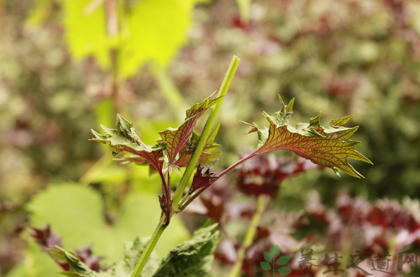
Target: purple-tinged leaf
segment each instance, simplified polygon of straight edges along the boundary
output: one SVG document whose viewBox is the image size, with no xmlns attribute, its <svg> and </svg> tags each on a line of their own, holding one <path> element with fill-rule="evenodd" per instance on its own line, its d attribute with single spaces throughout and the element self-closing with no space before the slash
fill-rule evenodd
<svg viewBox="0 0 420 277">
<path fill-rule="evenodd" d="M 201 154 L 199 158 L 198 163 L 205 166 L 210 164 L 216 160 L 222 155 L 222 151 L 216 148 L 220 147 L 220 145 L 213 142 L 216 136 L 220 126 L 220 121 L 214 125 L 208 138 Z M 186 167 L 188 164 L 194 152 L 200 138 L 200 136 L 194 132 L 193 132 L 191 137 L 180 153 L 180 156 L 176 163 L 179 167 Z"/>
<path fill-rule="evenodd" d="M 219 97 L 213 99 L 207 98 L 200 103 L 196 104 L 192 107 L 186 111 L 186 118 L 184 123 L 180 127 L 176 128 L 169 128 L 159 133 L 162 139 L 161 138 L 160 142 L 166 144 L 165 154 L 168 158 L 169 162 L 172 163 L 176 161 L 178 155 L 184 148 L 187 143 L 190 139 L 195 124 L 198 118 L 209 108 L 215 104 L 223 98 Z"/>
<path fill-rule="evenodd" d="M 164 156 L 162 151 L 166 148 L 166 143 L 159 143 L 154 146 L 149 146 L 143 143 L 134 132 L 133 124 L 125 119 L 121 115 L 117 115 L 116 129 L 110 129 L 101 125 L 102 129 L 105 131 L 106 135 L 100 134 L 93 130 L 92 131 L 96 138 L 92 139 L 107 145 L 115 155 L 121 152 L 127 152 L 135 155 L 134 156 L 130 156 L 119 159 L 131 162 L 135 162 L 141 164 L 150 164 L 151 167 L 156 170 L 161 171 L 163 166 L 163 161 L 160 159 Z"/>
<path fill-rule="evenodd" d="M 211 165 L 203 167 L 199 165 L 197 166 L 197 170 L 194 176 L 190 191 L 192 192 L 197 190 L 201 188 L 209 186 L 217 180 L 217 175 L 214 173 L 210 173 L 210 167 L 214 164 L 211 164 Z"/>
<path fill-rule="evenodd" d="M 322 166 L 331 167 L 338 175 L 338 168 L 350 175 L 359 178 L 364 177 L 352 167 L 346 160 L 348 159 L 360 160 L 372 164 L 370 160 L 355 150 L 360 142 L 349 139 L 358 128 L 357 126 L 352 128 L 342 127 L 352 116 L 348 116 L 331 121 L 328 128 L 323 127 L 319 124 L 320 114 L 310 120 L 309 124 L 298 124 L 296 128 L 288 124 L 288 120 L 292 113 L 293 107 L 294 99 L 286 106 L 280 98 L 283 108 L 277 113 L 275 117 L 271 116 L 264 112 L 263 114 L 269 122 L 269 128 L 260 129 L 254 124 L 248 124 L 251 128 L 250 132 L 257 132 L 259 139 L 258 149 L 253 154 L 253 156 L 267 152 L 281 149 L 290 150 L 296 153 L 296 154 Z"/>
<path fill-rule="evenodd" d="M 61 237 L 58 235 L 52 232 L 50 226 L 48 226 L 40 229 L 38 229 L 31 227 L 28 228 L 29 231 L 32 238 L 33 237 L 34 238 L 36 243 L 43 249 L 52 248 L 55 246 L 62 246 Z"/>
</svg>

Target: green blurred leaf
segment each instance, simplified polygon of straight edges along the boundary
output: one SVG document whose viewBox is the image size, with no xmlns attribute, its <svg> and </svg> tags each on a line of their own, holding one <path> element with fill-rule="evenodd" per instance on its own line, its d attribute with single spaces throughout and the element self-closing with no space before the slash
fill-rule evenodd
<svg viewBox="0 0 420 277">
<path fill-rule="evenodd" d="M 263 270 L 271 270 L 272 268 L 271 269 L 271 264 L 267 262 L 260 262 L 260 265 Z"/>
<path fill-rule="evenodd" d="M 78 186 L 76 183 L 52 186 L 40 193 L 28 204 L 27 209 L 31 214 L 30 219 L 31 225 L 38 227 L 44 224 L 50 224 L 56 233 L 63 237 L 63 244 L 68 250 L 92 244 L 95 254 L 105 256 L 108 264 L 116 261 L 121 258 L 121 246 L 123 242 L 132 239 L 137 236 L 143 237 L 150 236 L 153 232 L 160 217 L 160 208 L 157 198 L 151 195 L 133 193 L 126 198 L 114 225 L 110 226 L 105 223 L 103 212 L 103 205 L 99 194 L 87 187 Z M 188 233 L 178 218 L 174 216 L 170 225 L 164 233 L 156 247 L 156 251 L 160 256 L 164 256 L 171 249 L 188 238 Z"/>
<path fill-rule="evenodd" d="M 290 268 L 286 267 L 281 267 L 283 268 L 278 269 L 278 272 L 283 276 L 285 276 L 291 273 L 292 270 Z"/>
<path fill-rule="evenodd" d="M 287 256 L 283 256 L 279 258 L 276 263 L 280 265 L 284 265 L 290 261 L 291 257 Z"/>
<path fill-rule="evenodd" d="M 271 251 L 271 255 L 272 253 L 273 258 L 278 256 L 279 255 L 281 251 L 279 246 L 277 245 L 273 246 L 273 247 Z"/>
<path fill-rule="evenodd" d="M 135 74 L 141 66 L 150 61 L 154 61 L 161 66 L 166 66 L 173 58 L 181 46 L 187 42 L 187 30 L 192 25 L 191 13 L 196 3 L 203 1 L 197 0 L 186 0 L 182 1 L 172 0 L 147 0 L 137 1 L 130 5 L 125 6 L 121 1 L 117 1 L 117 14 L 120 27 L 117 35 L 110 37 L 107 32 L 107 18 L 105 5 L 101 4 L 93 9 L 87 9 L 92 0 L 64 0 L 66 37 L 70 50 L 74 58 L 81 59 L 90 56 L 94 56 L 103 69 L 109 69 L 111 63 L 109 54 L 111 49 L 118 49 L 119 69 L 120 77 L 126 78 Z"/>
<path fill-rule="evenodd" d="M 107 35 L 105 5 L 100 5 L 90 13 L 86 13 L 85 9 L 92 0 L 66 0 L 64 3 L 64 23 L 66 30 L 65 34 L 70 51 L 75 59 L 81 59 L 91 55 L 95 57 L 102 68 L 106 69 L 110 67 L 109 52 L 111 48 L 111 41 Z"/>
<path fill-rule="evenodd" d="M 195 3 L 203 1 L 197 0 L 186 0 L 182 1 L 174 0 L 143 0 L 137 2 L 130 12 L 129 20 L 130 37 L 127 39 L 122 47 L 121 56 L 120 70 L 122 77 L 128 77 L 136 73 L 139 67 L 146 62 L 153 60 L 162 66 L 166 66 L 173 58 L 180 47 L 186 43 L 187 39 L 186 33 L 192 23 L 191 14 Z"/>
<path fill-rule="evenodd" d="M 272 259 L 273 261 L 272 255 L 268 252 L 264 252 L 263 254 L 264 258 L 266 261 L 271 263 L 272 261 L 273 263 Z"/>
</svg>

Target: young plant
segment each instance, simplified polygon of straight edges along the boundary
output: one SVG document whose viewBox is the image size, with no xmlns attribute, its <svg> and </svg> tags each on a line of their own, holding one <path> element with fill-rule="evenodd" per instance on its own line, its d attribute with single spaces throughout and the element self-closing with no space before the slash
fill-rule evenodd
<svg viewBox="0 0 420 277">
<path fill-rule="evenodd" d="M 288 121 L 293 111 L 294 98 L 286 106 L 280 97 L 282 108 L 273 116 L 263 113 L 269 123 L 269 127 L 259 128 L 254 124 L 248 124 L 251 128 L 249 132 L 257 132 L 259 140 L 258 147 L 254 152 L 243 158 L 218 174 L 211 172 L 210 167 L 222 153 L 217 149 L 219 145 L 214 142 L 219 126 L 215 120 L 229 86 L 239 63 L 239 58 L 234 56 L 217 96 L 213 98 L 209 97 L 187 110 L 185 122 L 177 128 L 169 128 L 159 133 L 161 138 L 154 146 L 145 145 L 134 132 L 133 124 L 118 114 L 115 129 L 111 129 L 101 126 L 105 133 L 104 135 L 92 130 L 95 136 L 94 140 L 107 145 L 115 155 L 123 151 L 131 154 L 118 159 L 127 163 L 134 162 L 140 165 L 148 165 L 152 171 L 158 172 L 161 180 L 162 193 L 159 197 L 160 206 L 162 211 L 160 221 L 155 231 L 147 244 L 130 277 L 138 277 L 142 271 L 157 242 L 165 229 L 169 225 L 172 216 L 182 211 L 205 190 L 220 178 L 247 160 L 251 158 L 267 152 L 281 149 L 290 150 L 316 164 L 332 168 L 337 174 L 339 169 L 352 176 L 359 178 L 364 177 L 347 162 L 348 158 L 371 163 L 371 161 L 355 150 L 360 142 L 349 140 L 359 127 L 342 127 L 353 116 L 348 116 L 331 121 L 329 126 L 325 128 L 320 125 L 320 114 L 310 120 L 309 124 L 299 124 L 295 127 L 290 126 Z M 193 130 L 195 123 L 207 110 L 211 111 L 201 135 L 196 134 Z M 171 175 L 175 172 L 179 174 L 179 167 L 187 167 L 180 182 L 177 186 L 174 194 L 171 193 Z M 262 213 L 265 205 L 263 199 L 259 201 Z M 255 234 L 249 233 L 246 239 L 251 240 Z M 190 185 L 189 182 L 195 169 L 195 173 Z M 257 225 L 259 220 L 257 217 L 253 223 Z"/>
</svg>

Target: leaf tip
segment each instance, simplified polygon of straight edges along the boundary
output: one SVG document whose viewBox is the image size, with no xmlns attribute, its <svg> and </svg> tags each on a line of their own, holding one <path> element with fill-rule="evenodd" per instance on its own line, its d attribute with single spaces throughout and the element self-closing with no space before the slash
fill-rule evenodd
<svg viewBox="0 0 420 277">
<path fill-rule="evenodd" d="M 338 168 L 336 167 L 332 167 L 333 170 L 338 177 L 341 177 L 340 173 L 338 172 Z"/>
</svg>

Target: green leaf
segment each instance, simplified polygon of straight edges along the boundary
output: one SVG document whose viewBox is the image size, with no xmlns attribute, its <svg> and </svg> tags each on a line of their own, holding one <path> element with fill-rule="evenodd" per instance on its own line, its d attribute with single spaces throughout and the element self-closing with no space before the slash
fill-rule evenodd
<svg viewBox="0 0 420 277">
<path fill-rule="evenodd" d="M 55 249 L 57 252 L 61 252 L 65 259 L 64 260 L 70 267 L 70 271 L 75 274 L 67 274 L 71 272 L 64 272 L 62 273 L 63 275 L 83 277 L 96 277 L 99 275 L 94 271 L 92 270 L 78 258 L 71 253 L 57 246 L 56 245 Z"/>
<path fill-rule="evenodd" d="M 158 270 L 152 277 L 182 276 L 184 277 L 209 276 L 212 263 L 214 258 L 213 254 L 219 234 L 217 230 L 217 224 L 214 224 L 207 227 L 195 231 L 192 239 L 181 244 L 172 250 L 166 258 L 162 260 Z"/>
<path fill-rule="evenodd" d="M 63 7 L 65 12 L 64 20 L 66 39 L 71 53 L 75 59 L 79 60 L 91 55 L 95 57 L 100 65 L 105 69 L 109 68 L 110 64 L 109 55 L 109 51 L 112 45 L 112 42 L 107 34 L 106 25 L 106 13 L 104 5 L 100 5 L 90 12 L 85 12 L 85 9 L 92 0 L 66 0 Z"/>
<path fill-rule="evenodd" d="M 272 269 L 270 263 L 266 262 L 260 262 L 260 265 L 263 270 L 270 270 Z"/>
<path fill-rule="evenodd" d="M 283 256 L 279 258 L 276 263 L 280 265 L 284 265 L 288 263 L 290 261 L 291 257 L 287 256 Z"/>
<path fill-rule="evenodd" d="M 55 233 L 62 236 L 64 248 L 71 249 L 91 245 L 96 255 L 106 257 L 105 264 L 109 264 L 122 258 L 121 246 L 125 241 L 133 239 L 137 236 L 145 237 L 151 235 L 159 220 L 161 211 L 155 195 L 134 193 L 127 196 L 117 216 L 115 223 L 111 226 L 105 222 L 103 214 L 103 205 L 100 195 L 91 188 L 73 184 L 52 186 L 35 196 L 27 206 L 27 210 L 30 214 L 30 222 L 32 226 L 37 227 L 44 225 L 51 225 Z M 188 233 L 178 217 L 174 217 L 164 233 L 156 247 L 156 252 L 163 257 L 174 247 L 188 238 Z"/>
<path fill-rule="evenodd" d="M 187 38 L 186 34 L 192 23 L 192 12 L 195 4 L 201 0 L 185 0 L 181 1 L 175 0 L 143 0 L 136 2 L 130 12 L 128 19 L 128 25 L 129 33 L 124 42 L 121 48 L 121 58 L 120 70 L 122 77 L 129 77 L 136 73 L 140 66 L 147 62 L 152 60 L 165 67 L 175 56 L 179 48 L 187 42 Z"/>
<path fill-rule="evenodd" d="M 264 259 L 268 262 L 271 262 L 269 263 L 273 262 L 273 258 L 271 254 L 268 252 L 264 252 L 263 255 L 264 255 Z"/>
<path fill-rule="evenodd" d="M 192 23 L 191 15 L 195 4 L 201 0 L 186 0 L 182 1 L 172 0 L 147 0 L 137 1 L 127 4 L 117 0 L 116 15 L 119 29 L 115 34 L 109 35 L 107 28 L 107 13 L 104 3 L 91 4 L 99 1 L 85 0 L 64 0 L 64 20 L 66 39 L 73 57 L 78 60 L 93 55 L 103 69 L 109 69 L 111 65 L 110 50 L 118 49 L 118 64 L 120 77 L 125 78 L 132 76 L 147 62 L 153 61 L 162 66 L 166 67 L 180 49 L 187 41 L 187 32 Z M 38 0 L 37 4 L 42 7 L 44 1 Z"/>
<path fill-rule="evenodd" d="M 259 129 L 255 124 L 248 124 L 251 128 L 250 132 L 257 132 L 259 140 L 258 149 L 251 155 L 253 156 L 267 152 L 281 149 L 290 150 L 300 156 L 310 160 L 314 163 L 331 168 L 338 174 L 339 169 L 352 176 L 359 178 L 364 177 L 359 173 L 346 161 L 349 159 L 360 160 L 372 164 L 370 160 L 355 150 L 360 142 L 350 140 L 350 138 L 357 130 L 359 126 L 348 128 L 342 126 L 353 116 L 348 116 L 331 121 L 328 128 L 322 127 L 319 122 L 320 115 L 310 119 L 309 124 L 298 124 L 296 128 L 288 124 L 288 120 L 292 113 L 293 107 L 294 99 L 286 106 L 280 98 L 283 108 L 273 117 L 264 112 L 263 114 L 270 124 L 268 128 Z"/>
<path fill-rule="evenodd" d="M 273 258 L 278 256 L 279 255 L 281 251 L 279 246 L 277 245 L 276 245 L 272 247 L 271 253 Z"/>
<path fill-rule="evenodd" d="M 281 274 L 279 275 L 285 276 L 291 273 L 292 270 L 290 268 L 286 267 L 282 267 L 278 269 L 278 272 Z"/>
</svg>

